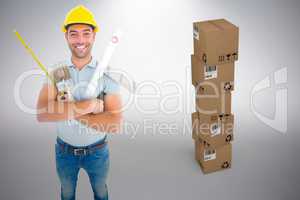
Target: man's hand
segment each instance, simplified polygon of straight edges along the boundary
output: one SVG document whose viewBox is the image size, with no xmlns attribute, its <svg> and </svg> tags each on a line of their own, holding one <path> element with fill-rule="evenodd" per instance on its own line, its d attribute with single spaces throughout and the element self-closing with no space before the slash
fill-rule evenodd
<svg viewBox="0 0 300 200">
<path fill-rule="evenodd" d="M 63 92 L 58 92 L 57 97 L 57 101 L 62 102 L 70 102 L 71 100 L 71 95 L 70 97 L 71 93 L 70 95 L 67 91 L 61 91 Z"/>
<path fill-rule="evenodd" d="M 103 112 L 104 108 L 104 104 L 103 100 L 97 99 L 91 99 L 90 101 L 90 105 L 92 109 L 92 112 L 90 113 L 97 114 Z M 70 95 L 72 94 L 70 94 L 66 91 L 61 91 L 63 92 L 58 92 L 57 97 L 57 101 L 60 102 L 71 102 L 72 97 L 71 99 Z"/>
<path fill-rule="evenodd" d="M 92 102 L 94 107 L 93 107 L 94 109 L 92 113 L 95 114 L 96 114 L 100 113 L 104 111 L 104 104 L 103 100 L 96 98 L 97 99 L 93 99 Z"/>
</svg>

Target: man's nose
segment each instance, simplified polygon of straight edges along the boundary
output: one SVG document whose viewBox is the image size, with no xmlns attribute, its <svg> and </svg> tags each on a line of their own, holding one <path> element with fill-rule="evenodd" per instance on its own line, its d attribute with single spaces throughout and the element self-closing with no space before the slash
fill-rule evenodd
<svg viewBox="0 0 300 200">
<path fill-rule="evenodd" d="M 81 43 L 80 44 L 84 43 L 84 39 L 83 35 L 79 35 L 77 39 L 77 43 Z"/>
</svg>

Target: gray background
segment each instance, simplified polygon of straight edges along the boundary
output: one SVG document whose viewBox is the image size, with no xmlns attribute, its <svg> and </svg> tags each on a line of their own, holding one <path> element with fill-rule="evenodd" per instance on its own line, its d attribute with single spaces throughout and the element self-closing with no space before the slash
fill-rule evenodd
<svg viewBox="0 0 300 200">
<path fill-rule="evenodd" d="M 138 103 L 145 108 L 159 108 L 159 101 L 175 89 L 164 85 L 164 81 L 176 81 L 181 87 L 180 110 L 174 114 L 164 114 L 160 108 L 153 114 L 142 113 L 132 104 L 124 113 L 126 121 L 139 125 L 135 138 L 131 130 L 110 138 L 111 168 L 108 182 L 111 199 L 266 199 L 300 199 L 299 124 L 299 62 L 300 30 L 299 26 L 300 12 L 300 1 L 232 1 L 184 1 L 174 0 L 160 1 L 156 0 L 148 1 L 56 1 L 2 1 L 0 5 L 1 37 L 1 69 L 1 99 L 0 180 L 0 198 L 32 200 L 39 199 L 59 199 L 59 184 L 55 169 L 54 153 L 55 129 L 53 123 L 38 124 L 34 116 L 23 112 L 15 103 L 13 92 L 16 79 L 25 71 L 38 68 L 34 62 L 13 35 L 12 30 L 17 29 L 27 40 L 43 62 L 48 65 L 58 60 L 65 59 L 69 54 L 60 26 L 67 11 L 80 2 L 93 10 L 102 30 L 98 33 L 93 55 L 101 55 L 110 36 L 118 27 L 124 31 L 123 39 L 113 56 L 111 65 L 120 67 L 132 75 L 137 83 L 149 80 L 155 81 L 162 92 L 158 99 L 142 100 Z M 192 21 L 225 18 L 240 27 L 240 57 L 236 63 L 235 86 L 232 105 L 235 116 L 235 140 L 233 144 L 233 168 L 204 176 L 194 159 L 194 148 L 189 127 L 190 114 L 193 110 L 193 89 L 190 82 L 189 66 L 192 50 Z M 266 125 L 255 117 L 249 106 L 252 87 L 259 81 L 283 66 L 288 68 L 288 129 L 287 133 L 281 133 Z M 41 77 L 36 76 L 26 79 L 21 89 L 22 100 L 30 107 L 34 107 L 41 84 Z M 274 115 L 274 90 L 270 89 L 255 97 L 256 109 L 268 116 Z M 147 119 L 152 123 L 177 123 L 178 127 L 171 134 L 164 134 L 156 129 L 152 130 L 143 130 L 143 119 Z M 86 174 L 81 170 L 77 191 L 78 199 L 92 199 L 92 194 Z M 176 103 L 171 100 L 167 103 L 168 109 L 177 108 Z M 131 95 L 123 88 L 122 94 L 125 101 Z M 184 119 L 188 123 L 184 130 Z"/>
</svg>

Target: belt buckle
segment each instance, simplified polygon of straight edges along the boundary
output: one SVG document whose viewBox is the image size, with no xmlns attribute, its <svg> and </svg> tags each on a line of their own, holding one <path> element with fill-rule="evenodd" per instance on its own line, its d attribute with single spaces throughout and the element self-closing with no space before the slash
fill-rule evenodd
<svg viewBox="0 0 300 200">
<path fill-rule="evenodd" d="M 75 156 L 80 155 L 86 155 L 87 153 L 86 149 L 82 148 L 76 148 L 78 149 L 74 149 L 74 155 L 77 155 Z"/>
</svg>

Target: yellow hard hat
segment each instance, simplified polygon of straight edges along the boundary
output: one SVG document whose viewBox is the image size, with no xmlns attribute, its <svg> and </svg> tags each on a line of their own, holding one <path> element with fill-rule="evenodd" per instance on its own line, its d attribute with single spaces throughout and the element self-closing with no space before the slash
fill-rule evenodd
<svg viewBox="0 0 300 200">
<path fill-rule="evenodd" d="M 94 27 L 94 31 L 96 32 L 100 29 L 99 28 L 94 18 L 94 16 L 92 12 L 88 9 L 82 5 L 79 5 L 75 7 L 68 12 L 65 18 L 64 23 L 62 27 L 62 31 L 65 32 L 67 31 L 66 27 L 69 25 L 74 24 L 86 24 L 90 25 Z"/>
</svg>

